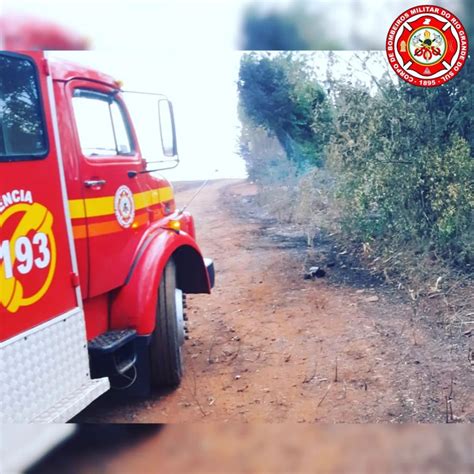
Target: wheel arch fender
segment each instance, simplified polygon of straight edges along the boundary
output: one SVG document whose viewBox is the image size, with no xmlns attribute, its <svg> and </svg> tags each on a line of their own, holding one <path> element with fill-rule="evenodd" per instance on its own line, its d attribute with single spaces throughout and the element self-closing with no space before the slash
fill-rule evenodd
<svg viewBox="0 0 474 474">
<path fill-rule="evenodd" d="M 152 333 L 155 327 L 155 317 L 159 286 L 162 274 L 166 265 L 170 258 L 174 258 L 177 270 L 177 287 L 187 293 L 210 293 L 210 285 L 209 278 L 201 251 L 194 240 L 187 234 L 183 232 L 178 233 L 170 230 L 164 230 L 152 236 L 144 243 L 133 264 L 124 286 L 119 289 L 111 304 L 110 323 L 111 329 L 132 328 L 136 329 L 138 335 L 147 335 Z"/>
</svg>

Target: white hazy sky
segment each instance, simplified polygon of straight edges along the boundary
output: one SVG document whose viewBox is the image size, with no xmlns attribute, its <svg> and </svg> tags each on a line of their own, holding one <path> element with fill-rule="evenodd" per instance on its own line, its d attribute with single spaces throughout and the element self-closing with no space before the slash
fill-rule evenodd
<svg viewBox="0 0 474 474">
<path fill-rule="evenodd" d="M 151 49 L 157 46 L 172 50 L 194 49 L 205 46 L 221 50 L 234 50 L 237 43 L 239 20 L 243 5 L 252 0 L 82 0 L 78 1 L 66 0 L 3 0 L 0 5 L 6 11 L 25 13 L 57 22 L 78 32 L 89 39 L 93 48 L 98 50 Z"/>
<path fill-rule="evenodd" d="M 352 49 L 350 39 L 353 34 L 374 44 L 374 38 L 382 50 L 388 28 L 397 16 L 407 8 L 419 4 L 439 4 L 460 12 L 460 0 L 267 0 L 75 0 L 0 0 L 0 11 L 24 13 L 55 21 L 76 31 L 89 39 L 93 48 L 99 50 L 147 49 L 159 47 L 176 50 L 210 48 L 217 50 L 235 50 L 239 42 L 242 15 L 247 5 L 259 5 L 260 9 L 287 9 L 288 5 L 305 3 L 309 9 L 325 22 L 329 31 L 348 48 Z"/>
</svg>

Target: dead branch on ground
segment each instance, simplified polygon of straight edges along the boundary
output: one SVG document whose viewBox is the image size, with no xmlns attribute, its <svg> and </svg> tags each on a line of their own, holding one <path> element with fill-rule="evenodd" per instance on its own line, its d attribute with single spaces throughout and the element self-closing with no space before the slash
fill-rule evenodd
<svg viewBox="0 0 474 474">
<path fill-rule="evenodd" d="M 317 403 L 317 408 L 319 408 L 327 396 L 331 388 L 332 384 L 329 384 L 326 390 L 326 391 L 323 396 L 320 400 L 318 404 Z"/>
</svg>

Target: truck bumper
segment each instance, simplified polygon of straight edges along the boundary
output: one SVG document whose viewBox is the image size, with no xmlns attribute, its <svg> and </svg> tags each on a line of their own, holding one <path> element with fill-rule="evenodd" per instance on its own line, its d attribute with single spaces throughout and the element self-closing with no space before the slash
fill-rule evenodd
<svg viewBox="0 0 474 474">
<path fill-rule="evenodd" d="M 215 274 L 214 263 L 212 259 L 210 258 L 204 258 L 204 260 L 207 272 L 209 277 L 210 286 L 211 290 L 214 287 L 215 283 Z"/>
<path fill-rule="evenodd" d="M 111 387 L 108 378 L 99 378 L 101 379 L 89 380 L 78 387 L 62 399 L 32 420 L 33 423 L 45 424 L 50 423 L 64 423 L 70 420 Z"/>
</svg>

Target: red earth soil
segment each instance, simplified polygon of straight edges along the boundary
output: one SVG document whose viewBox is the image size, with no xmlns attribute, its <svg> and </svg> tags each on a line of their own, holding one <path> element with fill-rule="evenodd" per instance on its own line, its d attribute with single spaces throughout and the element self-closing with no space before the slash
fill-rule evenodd
<svg viewBox="0 0 474 474">
<path fill-rule="evenodd" d="M 188 312 L 191 339 L 185 345 L 185 375 L 180 388 L 170 392 L 158 392 L 146 400 L 118 400 L 107 394 L 77 417 L 78 422 L 156 423 L 196 422 L 256 422 L 390 423 L 474 421 L 474 380 L 469 337 L 451 337 L 428 315 L 415 314 L 409 300 L 402 298 L 397 290 L 365 276 L 345 278 L 350 270 L 337 262 L 328 267 L 324 279 L 303 280 L 307 249 L 295 239 L 285 237 L 270 221 L 260 218 L 253 185 L 240 181 L 216 181 L 210 183 L 193 202 L 190 209 L 196 219 L 197 237 L 204 254 L 215 258 L 216 286 L 212 295 L 188 296 Z M 196 191 L 195 185 L 177 185 L 178 204 L 184 205 Z M 446 397 L 450 399 L 447 410 Z"/>
</svg>

